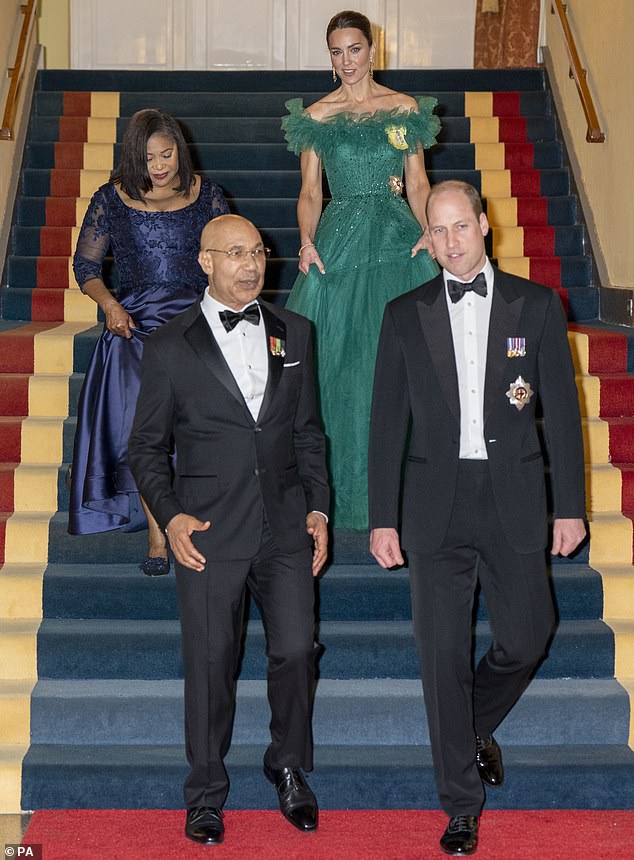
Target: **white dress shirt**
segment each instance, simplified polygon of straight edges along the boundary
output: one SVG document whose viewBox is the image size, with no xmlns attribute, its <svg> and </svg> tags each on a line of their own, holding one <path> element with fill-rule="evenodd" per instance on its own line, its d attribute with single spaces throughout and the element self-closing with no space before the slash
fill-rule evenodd
<svg viewBox="0 0 634 860">
<path fill-rule="evenodd" d="M 494 271 L 488 258 L 482 270 L 486 278 L 487 295 L 483 297 L 471 291 L 467 292 L 459 302 L 452 303 L 447 288 L 447 279 L 460 281 L 444 269 L 445 292 L 449 312 L 456 364 L 460 403 L 460 439 L 459 458 L 464 459 L 487 459 L 483 421 L 485 379 L 489 324 L 494 284 Z"/>
<path fill-rule="evenodd" d="M 251 415 L 257 420 L 264 396 L 268 375 L 268 357 L 265 327 L 261 317 L 257 326 L 246 320 L 242 320 L 228 333 L 220 318 L 219 313 L 226 310 L 235 311 L 215 300 L 206 289 L 202 300 L 201 308 L 204 315 L 243 396 Z M 254 303 L 250 301 L 242 310 Z"/>
</svg>

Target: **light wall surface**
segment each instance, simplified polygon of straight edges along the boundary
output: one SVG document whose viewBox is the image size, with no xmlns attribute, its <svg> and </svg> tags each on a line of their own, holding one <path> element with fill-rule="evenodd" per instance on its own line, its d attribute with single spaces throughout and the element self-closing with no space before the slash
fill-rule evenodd
<svg viewBox="0 0 634 860">
<path fill-rule="evenodd" d="M 40 0 L 40 9 L 38 23 L 38 38 L 44 49 L 44 67 L 48 69 L 66 69 L 70 67 L 70 0 Z"/>
<path fill-rule="evenodd" d="M 554 72 L 554 81 L 563 105 L 563 121 L 570 131 L 573 156 L 579 167 L 576 179 L 590 206 L 601 252 L 607 271 L 608 282 L 601 285 L 634 288 L 634 255 L 633 242 L 634 202 L 634 160 L 632 153 L 634 138 L 634 118 L 632 90 L 634 80 L 634 1 L 623 0 L 567 0 L 568 16 L 583 66 L 587 69 L 589 86 L 606 140 L 602 143 L 586 143 L 586 123 L 574 80 L 568 78 L 569 62 L 558 17 L 547 12 L 547 44 Z"/>
</svg>

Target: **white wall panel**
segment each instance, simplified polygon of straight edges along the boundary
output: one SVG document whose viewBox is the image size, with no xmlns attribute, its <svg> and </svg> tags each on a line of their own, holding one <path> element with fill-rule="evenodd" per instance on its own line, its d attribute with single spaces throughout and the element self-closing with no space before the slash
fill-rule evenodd
<svg viewBox="0 0 634 860">
<path fill-rule="evenodd" d="M 325 39 L 325 31 L 328 20 L 346 4 L 339 0 L 106 0 L 71 0 L 71 60 L 73 68 L 117 69 L 322 69 L 328 76 L 330 64 Z M 356 0 L 351 5 L 368 16 L 373 24 L 377 45 L 377 68 L 423 68 L 472 67 L 476 0 L 369 0 Z"/>
</svg>

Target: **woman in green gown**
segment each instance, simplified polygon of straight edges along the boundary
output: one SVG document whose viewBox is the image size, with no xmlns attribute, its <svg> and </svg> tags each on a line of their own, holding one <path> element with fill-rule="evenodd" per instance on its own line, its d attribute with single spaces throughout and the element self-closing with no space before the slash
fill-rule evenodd
<svg viewBox="0 0 634 860">
<path fill-rule="evenodd" d="M 316 359 L 322 417 L 328 441 L 329 467 L 334 498 L 333 523 L 336 528 L 367 529 L 367 455 L 369 419 L 376 349 L 385 303 L 433 278 L 439 271 L 429 252 L 424 209 L 429 189 L 422 150 L 433 145 L 441 123 L 432 112 L 437 100 L 426 97 L 415 99 L 377 84 L 372 77 L 374 50 L 369 19 L 357 12 L 336 14 L 327 27 L 327 41 L 333 68 L 333 79 L 340 78 L 342 86 L 305 109 L 300 98 L 289 100 L 282 126 L 290 149 L 301 156 L 302 185 L 298 203 L 300 239 L 299 274 L 285 307 L 312 319 L 315 327 Z M 322 214 L 322 164 L 325 169 L 332 198 Z M 404 171 L 408 202 L 402 198 Z"/>
</svg>

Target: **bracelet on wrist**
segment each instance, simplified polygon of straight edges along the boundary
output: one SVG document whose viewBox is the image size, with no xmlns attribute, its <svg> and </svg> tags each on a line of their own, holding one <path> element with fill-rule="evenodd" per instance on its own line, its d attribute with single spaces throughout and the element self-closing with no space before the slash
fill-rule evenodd
<svg viewBox="0 0 634 860">
<path fill-rule="evenodd" d="M 311 246 L 314 247 L 314 243 L 312 242 L 306 242 L 300 246 L 298 253 L 298 257 L 301 256 L 302 251 L 306 248 Z"/>
</svg>

